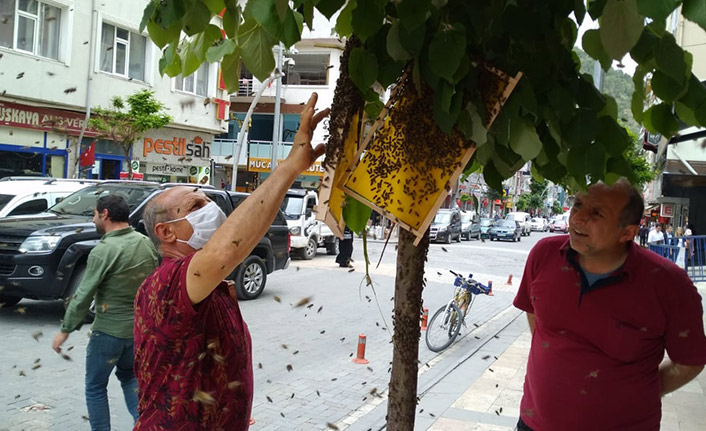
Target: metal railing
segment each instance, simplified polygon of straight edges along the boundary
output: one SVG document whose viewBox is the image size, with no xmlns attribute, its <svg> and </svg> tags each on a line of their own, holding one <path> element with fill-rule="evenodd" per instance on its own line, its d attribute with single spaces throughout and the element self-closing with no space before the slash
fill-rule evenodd
<svg viewBox="0 0 706 431">
<path fill-rule="evenodd" d="M 706 281 L 706 235 L 677 237 L 671 238 L 666 244 L 648 244 L 650 250 L 672 261 L 685 270 L 689 276 L 693 281 Z"/>
<path fill-rule="evenodd" d="M 250 78 L 251 79 L 245 78 L 239 78 L 239 85 L 238 89 L 237 96 L 252 96 L 255 91 L 254 86 L 255 88 L 254 79 Z"/>
</svg>

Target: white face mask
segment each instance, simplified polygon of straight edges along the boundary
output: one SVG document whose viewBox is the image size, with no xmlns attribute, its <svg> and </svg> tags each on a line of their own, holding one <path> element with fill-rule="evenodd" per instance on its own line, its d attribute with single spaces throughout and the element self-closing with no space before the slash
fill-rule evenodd
<svg viewBox="0 0 706 431">
<path fill-rule="evenodd" d="M 184 217 L 169 221 L 164 223 L 171 223 L 186 219 L 191 225 L 193 229 L 193 233 L 188 241 L 177 239 L 178 242 L 184 243 L 197 250 L 201 249 L 207 242 L 213 234 L 223 223 L 227 217 L 217 204 L 212 201 L 203 207 L 191 213 Z"/>
</svg>

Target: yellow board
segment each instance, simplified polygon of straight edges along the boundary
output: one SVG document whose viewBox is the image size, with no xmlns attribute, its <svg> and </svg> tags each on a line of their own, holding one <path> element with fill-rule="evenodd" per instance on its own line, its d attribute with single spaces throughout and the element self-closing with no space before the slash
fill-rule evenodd
<svg viewBox="0 0 706 431">
<path fill-rule="evenodd" d="M 389 218 L 416 236 L 415 245 L 423 238 L 437 211 L 444 202 L 475 151 L 475 145 L 471 145 L 462 138 L 458 138 L 458 147 L 447 147 L 444 153 L 450 156 L 444 163 L 444 167 L 432 168 L 423 162 L 409 163 L 409 154 L 405 152 L 403 132 L 397 135 L 390 117 L 384 109 L 370 133 L 376 133 L 374 138 L 367 136 L 357 156 L 346 170 L 340 184 L 346 193 Z M 486 103 L 486 128 L 490 126 L 522 75 L 520 73 L 513 79 L 497 69 L 486 67 L 483 74 L 481 92 Z M 407 100 L 405 95 L 395 101 L 391 109 L 404 110 Z M 436 127 L 433 118 L 425 120 L 430 131 Z"/>
<path fill-rule="evenodd" d="M 352 119 L 347 135 L 345 138 L 343 152 L 340 158 L 336 169 L 327 168 L 323 178 L 319 192 L 319 204 L 316 209 L 316 219 L 325 222 L 336 236 L 342 239 L 345 226 L 342 214 L 342 210 L 344 205 L 346 196 L 342 189 L 336 186 L 344 175 L 347 167 L 352 163 L 358 152 L 359 134 L 359 114 L 355 114 Z"/>
</svg>

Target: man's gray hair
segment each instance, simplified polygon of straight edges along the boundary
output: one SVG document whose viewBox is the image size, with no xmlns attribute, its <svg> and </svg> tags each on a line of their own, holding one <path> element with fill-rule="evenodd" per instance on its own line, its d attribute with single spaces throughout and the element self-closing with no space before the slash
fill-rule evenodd
<svg viewBox="0 0 706 431">
<path fill-rule="evenodd" d="M 639 225 L 644 212 L 644 202 L 641 193 L 624 177 L 618 180 L 615 184 L 624 188 L 627 194 L 627 201 L 620 214 L 620 226 Z"/>
<path fill-rule="evenodd" d="M 166 222 L 171 220 L 171 216 L 167 208 L 164 207 L 161 203 L 160 195 L 150 201 L 146 206 L 143 216 L 146 231 L 157 249 L 159 249 L 161 243 L 155 232 L 155 228 L 156 224 Z"/>
</svg>

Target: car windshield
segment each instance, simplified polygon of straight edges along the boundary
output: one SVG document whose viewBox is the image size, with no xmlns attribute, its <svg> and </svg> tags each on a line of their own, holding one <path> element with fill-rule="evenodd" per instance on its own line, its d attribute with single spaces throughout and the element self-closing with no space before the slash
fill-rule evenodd
<svg viewBox="0 0 706 431">
<path fill-rule="evenodd" d="M 0 210 L 2 210 L 8 202 L 14 198 L 15 197 L 14 195 L 0 194 Z"/>
<path fill-rule="evenodd" d="M 499 220 L 495 223 L 495 227 L 511 228 L 515 228 L 516 226 L 515 221 L 511 220 Z"/>
<path fill-rule="evenodd" d="M 470 223 L 472 218 L 472 214 L 468 213 L 466 213 L 461 215 L 461 219 L 462 223 Z"/>
<path fill-rule="evenodd" d="M 101 184 L 84 188 L 68 196 L 54 206 L 51 207 L 46 211 L 58 214 L 67 215 L 92 216 L 95 208 L 97 200 L 101 197 L 113 194 L 121 195 L 126 200 L 131 212 L 158 188 L 142 187 L 130 187 L 120 183 L 114 183 L 112 184 Z"/>
<path fill-rule="evenodd" d="M 536 223 L 541 223 L 542 221 L 541 219 L 537 218 L 533 218 L 532 217 L 531 222 Z"/>
<path fill-rule="evenodd" d="M 564 225 L 567 223 L 563 220 L 556 220 L 554 223 L 554 225 Z"/>
<path fill-rule="evenodd" d="M 481 220 L 480 225 L 483 226 L 489 226 L 493 224 L 493 220 L 488 218 L 485 218 Z"/>
<path fill-rule="evenodd" d="M 297 220 L 301 216 L 302 212 L 303 201 L 303 197 L 293 196 L 286 196 L 281 205 L 281 209 L 287 219 Z"/>
<path fill-rule="evenodd" d="M 445 224 L 449 223 L 451 215 L 450 213 L 437 213 L 434 219 L 433 223 Z"/>
</svg>

